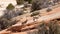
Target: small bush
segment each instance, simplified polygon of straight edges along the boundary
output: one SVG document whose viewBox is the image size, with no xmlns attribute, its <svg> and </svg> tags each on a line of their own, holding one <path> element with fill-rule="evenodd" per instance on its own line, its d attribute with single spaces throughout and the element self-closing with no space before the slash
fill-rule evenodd
<svg viewBox="0 0 60 34">
<path fill-rule="evenodd" d="M 48 27 L 46 23 L 43 21 L 39 23 L 41 24 L 37 27 L 38 29 L 38 33 L 36 34 L 49 34 L 49 30 L 46 28 Z"/>
<path fill-rule="evenodd" d="M 38 10 L 45 8 L 47 8 L 49 5 L 49 0 L 32 0 L 32 3 L 31 12 Z"/>
<path fill-rule="evenodd" d="M 32 5 L 31 10 L 32 8 L 31 12 L 33 12 L 33 11 L 41 9 L 40 4 L 41 3 L 37 1 L 39 0 L 34 0 L 36 1 L 32 1 Z"/>
<path fill-rule="evenodd" d="M 10 3 L 7 7 L 6 9 L 9 10 L 13 10 L 15 7 Z"/>
<path fill-rule="evenodd" d="M 60 26 L 58 21 L 56 20 L 52 20 L 54 21 L 51 21 L 47 23 L 43 21 L 44 22 L 40 22 L 43 24 L 41 24 L 37 27 L 38 29 L 38 33 L 36 34 L 60 34 Z M 47 29 L 47 27 L 48 27 L 48 28 Z"/>
<path fill-rule="evenodd" d="M 0 18 L 0 30 L 3 30 L 17 23 L 15 22 L 17 21 L 12 21 L 5 18 Z"/>
<path fill-rule="evenodd" d="M 39 12 L 34 12 L 30 15 L 33 16 L 39 15 Z"/>
<path fill-rule="evenodd" d="M 26 1 L 29 3 L 33 2 L 31 1 L 33 0 L 23 0 Z"/>
<path fill-rule="evenodd" d="M 19 5 L 20 5 L 24 3 L 24 0 L 16 0 L 18 6 Z"/>
<path fill-rule="evenodd" d="M 3 12 L 5 12 L 5 13 L 3 17 L 4 17 L 8 19 L 12 19 L 11 18 L 19 16 L 25 13 L 24 12 L 23 10 L 17 10 L 16 11 L 14 10 L 9 11 L 7 10 Z"/>
<path fill-rule="evenodd" d="M 32 0 L 28 0 L 28 3 L 32 3 Z"/>
</svg>

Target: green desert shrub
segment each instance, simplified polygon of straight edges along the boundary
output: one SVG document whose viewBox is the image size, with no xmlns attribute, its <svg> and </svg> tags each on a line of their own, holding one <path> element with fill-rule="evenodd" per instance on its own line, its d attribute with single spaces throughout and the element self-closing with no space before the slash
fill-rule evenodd
<svg viewBox="0 0 60 34">
<path fill-rule="evenodd" d="M 36 11 L 34 10 L 39 10 L 45 8 L 46 8 L 50 5 L 48 5 L 48 0 L 32 0 L 31 12 Z"/>
<path fill-rule="evenodd" d="M 40 0 L 33 0 L 32 3 L 31 10 L 32 8 L 31 12 L 33 12 L 33 11 L 41 9 L 41 5 L 43 5 Z"/>
<path fill-rule="evenodd" d="M 28 3 L 32 3 L 32 0 L 28 0 Z"/>
<path fill-rule="evenodd" d="M 31 12 L 35 11 L 36 10 L 40 9 L 39 5 L 40 6 L 40 4 L 38 2 L 38 0 L 34 1 L 32 1 L 32 5 L 31 10 L 32 8 Z M 37 5 L 37 3 L 38 3 L 38 4 Z"/>
<path fill-rule="evenodd" d="M 30 15 L 33 16 L 39 15 L 39 12 L 34 12 Z"/>
<path fill-rule="evenodd" d="M 20 5 L 24 3 L 24 0 L 16 0 L 18 6 L 19 5 Z"/>
<path fill-rule="evenodd" d="M 11 3 L 5 8 L 8 10 L 13 10 L 15 8 Z"/>
<path fill-rule="evenodd" d="M 23 0 L 26 1 L 29 3 L 33 2 L 31 1 L 33 0 Z"/>
</svg>

